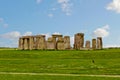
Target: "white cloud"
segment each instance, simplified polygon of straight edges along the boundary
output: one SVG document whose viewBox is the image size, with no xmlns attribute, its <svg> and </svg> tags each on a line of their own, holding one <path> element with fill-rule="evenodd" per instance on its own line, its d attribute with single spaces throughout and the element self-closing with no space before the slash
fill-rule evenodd
<svg viewBox="0 0 120 80">
<path fill-rule="evenodd" d="M 32 32 L 26 32 L 23 34 L 22 34 L 18 31 L 13 31 L 11 32 L 10 32 L 0 35 L 0 38 L 10 39 L 11 40 L 15 40 L 22 36 L 28 36 L 32 35 Z"/>
<path fill-rule="evenodd" d="M 3 47 L 17 47 L 18 45 L 18 41 L 19 37 L 23 36 L 27 36 L 32 35 L 32 32 L 26 32 L 23 34 L 22 34 L 18 31 L 14 31 L 10 32 L 3 34 L 0 35 L 1 40 L 4 40 L 2 41 L 1 41 L 0 46 Z"/>
<path fill-rule="evenodd" d="M 104 45 L 104 48 L 108 48 L 112 47 L 116 48 L 114 47 L 120 47 L 120 44 L 113 44 L 111 45 Z"/>
<path fill-rule="evenodd" d="M 72 4 L 70 0 L 58 0 L 58 2 L 61 6 L 62 11 L 67 15 L 71 15 L 72 9 L 71 11 Z"/>
<path fill-rule="evenodd" d="M 93 36 L 100 37 L 107 37 L 109 34 L 109 30 L 108 32 L 109 26 L 110 25 L 106 25 L 100 28 L 98 28 L 93 32 Z"/>
<path fill-rule="evenodd" d="M 2 18 L 0 18 L 0 23 L 4 21 L 4 19 Z"/>
<path fill-rule="evenodd" d="M 50 33 L 47 33 L 45 34 L 46 38 L 47 38 L 51 36 Z"/>
<path fill-rule="evenodd" d="M 23 36 L 31 36 L 32 34 L 32 32 L 26 32 L 26 34 L 25 32 Z"/>
<path fill-rule="evenodd" d="M 120 0 L 113 0 L 112 2 L 108 4 L 107 9 L 107 10 L 111 10 L 116 12 L 119 13 L 120 13 Z"/>
<path fill-rule="evenodd" d="M 52 18 L 54 15 L 50 13 L 49 15 L 48 13 L 48 17 Z"/>
<path fill-rule="evenodd" d="M 58 0 L 59 4 L 60 3 L 68 2 L 70 0 Z"/>
<path fill-rule="evenodd" d="M 52 34 L 61 35 L 61 33 L 57 32 L 55 32 Z"/>
<path fill-rule="evenodd" d="M 46 39 L 47 40 L 50 36 L 51 38 L 51 34 L 49 33 L 42 34 L 44 33 L 40 34 L 43 35 L 45 35 Z"/>
<path fill-rule="evenodd" d="M 60 8 L 62 11 L 63 12 L 67 15 L 71 15 L 72 13 L 72 7 L 73 5 L 72 0 L 56 0 L 56 1 L 60 6 Z M 58 7 L 54 7 L 51 9 L 48 10 L 53 11 L 59 10 L 58 9 Z M 43 2 L 43 0 L 36 0 L 36 3 L 39 4 Z M 48 14 L 49 17 L 53 17 L 53 14 Z M 49 4 L 48 3 L 48 5 L 49 5 Z"/>
<path fill-rule="evenodd" d="M 58 9 L 54 7 L 55 8 L 49 9 L 52 11 L 56 11 Z"/>
<path fill-rule="evenodd" d="M 17 39 L 21 36 L 20 32 L 16 31 L 14 31 L 12 32 L 7 33 L 0 35 L 1 38 L 11 39 L 9 40 Z"/>
<path fill-rule="evenodd" d="M 36 3 L 39 4 L 44 0 L 36 0 Z"/>
<path fill-rule="evenodd" d="M 3 24 L 3 27 L 6 28 L 8 27 L 8 24 Z"/>
<path fill-rule="evenodd" d="M 0 22 L 2 26 L 2 27 L 7 28 L 8 26 L 8 25 L 4 20 L 3 18 L 0 18 Z"/>
</svg>

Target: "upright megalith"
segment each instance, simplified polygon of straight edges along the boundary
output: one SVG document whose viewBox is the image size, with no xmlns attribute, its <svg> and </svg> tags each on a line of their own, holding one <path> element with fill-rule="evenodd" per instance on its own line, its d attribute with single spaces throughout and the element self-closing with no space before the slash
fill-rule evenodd
<svg viewBox="0 0 120 80">
<path fill-rule="evenodd" d="M 30 49 L 31 51 L 32 47 L 32 42 L 34 41 L 31 41 L 32 39 L 31 40 L 32 36 L 24 36 L 20 38 L 19 39 L 19 49 L 22 50 L 29 50 Z"/>
<path fill-rule="evenodd" d="M 102 37 L 97 37 L 97 49 L 102 49 L 103 48 Z"/>
<path fill-rule="evenodd" d="M 76 35 L 75 33 L 74 44 L 74 49 L 78 49 L 78 50 L 82 48 L 83 48 L 84 44 L 84 33 L 77 33 Z"/>
<path fill-rule="evenodd" d="M 85 46 L 85 48 L 90 49 L 90 41 L 86 41 Z"/>
<path fill-rule="evenodd" d="M 52 37 L 49 37 L 46 43 L 46 47 L 47 45 L 46 49 L 50 50 L 54 50 L 55 48 L 54 42 Z"/>
<path fill-rule="evenodd" d="M 63 37 L 63 35 L 57 34 L 53 34 L 52 36 L 55 48 L 56 50 L 57 48 L 57 41 L 59 37 Z"/>
<path fill-rule="evenodd" d="M 62 37 L 58 37 L 57 42 L 57 50 L 65 50 L 64 43 L 64 39 Z"/>
<path fill-rule="evenodd" d="M 96 43 L 97 45 L 96 40 L 96 39 L 92 39 L 92 49 L 96 49 Z"/>
<path fill-rule="evenodd" d="M 24 43 L 24 39 L 23 38 L 19 38 L 19 50 L 23 50 L 24 48 L 23 47 Z"/>
<path fill-rule="evenodd" d="M 33 50 L 34 46 L 34 37 L 33 36 L 29 36 L 29 50 Z"/>
<path fill-rule="evenodd" d="M 41 50 L 46 49 L 46 44 L 45 35 L 37 35 L 36 38 L 36 48 Z"/>
<path fill-rule="evenodd" d="M 30 43 L 30 36 L 24 36 L 19 39 L 22 45 L 21 48 L 24 50 L 29 50 L 31 44 Z"/>
<path fill-rule="evenodd" d="M 64 48 L 66 49 L 70 49 L 71 48 L 70 43 L 70 36 L 64 36 Z"/>
<path fill-rule="evenodd" d="M 24 49 L 27 50 L 29 49 L 28 39 L 26 37 L 24 40 Z"/>
</svg>

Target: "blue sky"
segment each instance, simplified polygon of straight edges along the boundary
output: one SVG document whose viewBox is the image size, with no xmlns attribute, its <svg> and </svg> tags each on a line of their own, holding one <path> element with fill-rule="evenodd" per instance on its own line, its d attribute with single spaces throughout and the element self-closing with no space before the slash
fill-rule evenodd
<svg viewBox="0 0 120 80">
<path fill-rule="evenodd" d="M 20 36 L 29 35 L 45 34 L 48 38 L 52 33 L 59 34 L 67 35 L 71 36 L 71 43 L 73 43 L 74 35 L 75 34 L 81 32 L 85 33 L 85 40 L 90 40 L 99 36 L 103 37 L 104 47 L 116 46 L 120 46 L 120 35 L 119 37 L 120 31 L 120 0 L 0 0 L 0 47 L 17 47 L 18 43 L 18 39 Z"/>
</svg>

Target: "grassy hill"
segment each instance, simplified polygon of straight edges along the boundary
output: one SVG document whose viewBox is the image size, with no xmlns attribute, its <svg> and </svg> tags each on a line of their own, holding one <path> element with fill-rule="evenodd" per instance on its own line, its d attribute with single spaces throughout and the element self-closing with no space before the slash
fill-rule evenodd
<svg viewBox="0 0 120 80">
<path fill-rule="evenodd" d="M 120 75 L 120 49 L 110 49 L 91 51 L 45 51 L 35 50 L 29 51 L 11 50 L 7 50 L 1 49 L 0 52 L 0 72 L 5 72 L 10 73 L 8 72 L 17 73 L 45 73 L 64 74 L 79 74 L 96 75 Z M 76 80 L 80 79 L 89 80 L 120 80 L 120 78 L 112 78 L 106 77 L 108 78 L 100 77 L 92 77 L 68 76 L 61 76 L 55 75 L 57 76 L 43 75 L 26 75 L 0 74 L 0 80 L 38 80 Z M 19 77 L 23 76 L 22 77 L 22 78 Z"/>
</svg>

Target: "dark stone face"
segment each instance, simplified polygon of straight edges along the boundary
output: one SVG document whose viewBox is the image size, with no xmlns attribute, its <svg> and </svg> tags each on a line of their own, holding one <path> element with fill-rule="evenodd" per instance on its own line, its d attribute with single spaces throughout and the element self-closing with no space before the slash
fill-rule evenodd
<svg viewBox="0 0 120 80">
<path fill-rule="evenodd" d="M 92 49 L 96 49 L 96 39 L 92 39 Z"/>
<path fill-rule="evenodd" d="M 84 34 L 82 33 L 77 33 L 76 35 L 75 33 L 75 37 L 74 41 L 75 39 L 74 44 L 74 49 L 78 49 L 83 48 L 84 42 Z"/>
<path fill-rule="evenodd" d="M 102 49 L 103 48 L 102 37 L 97 37 L 97 49 Z"/>
</svg>

